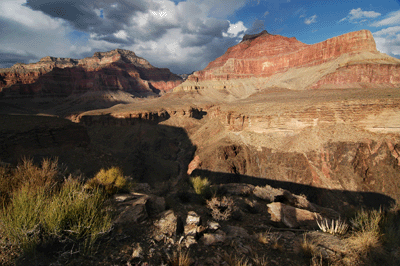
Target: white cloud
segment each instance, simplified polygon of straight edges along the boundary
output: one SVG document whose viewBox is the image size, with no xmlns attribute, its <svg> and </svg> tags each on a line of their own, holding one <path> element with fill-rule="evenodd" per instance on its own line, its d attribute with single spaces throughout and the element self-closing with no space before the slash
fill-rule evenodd
<svg viewBox="0 0 400 266">
<path fill-rule="evenodd" d="M 305 24 L 309 25 L 313 23 L 314 23 L 318 22 L 316 21 L 317 15 L 314 15 L 310 17 L 305 19 L 304 22 Z"/>
<path fill-rule="evenodd" d="M 179 2 L 170 0 L 62 0 L 30 0 L 27 4 L 25 0 L 0 0 L 0 67 L 19 61 L 28 62 L 37 60 L 42 57 L 49 55 L 59 57 L 81 58 L 92 55 L 97 51 L 106 51 L 118 48 L 129 49 L 148 60 L 154 65 L 160 67 L 167 67 L 177 73 L 186 73 L 203 68 L 212 60 L 224 53 L 227 48 L 235 44 L 240 40 L 247 29 L 241 21 L 229 22 L 226 18 L 245 5 L 248 1 L 244 0 L 233 1 L 229 0 L 216 1 L 212 0 L 188 0 Z M 3 47 L 13 47 L 7 50 Z"/>
<path fill-rule="evenodd" d="M 55 19 L 51 17 L 40 12 L 36 12 L 27 7 L 21 5 L 27 1 L 23 0 L 1 0 L 0 5 L 0 17 L 9 20 L 22 24 L 23 26 L 38 30 L 39 29 L 48 29 L 53 30 L 61 27 L 62 23 L 61 19 Z"/>
<path fill-rule="evenodd" d="M 264 15 L 263 16 L 265 17 L 271 13 L 268 11 L 264 12 Z"/>
<path fill-rule="evenodd" d="M 371 19 L 379 17 L 381 14 L 377 12 L 373 11 L 364 11 L 360 8 L 356 8 L 358 9 L 353 9 L 349 12 L 348 16 L 340 20 L 339 22 L 343 22 L 343 21 L 347 20 L 352 23 L 362 23 L 366 21 L 365 19 Z"/>
<path fill-rule="evenodd" d="M 371 26 L 378 27 L 391 25 L 400 24 L 400 9 L 399 11 L 393 12 L 388 15 L 388 17 L 382 20 L 372 23 Z"/>
<path fill-rule="evenodd" d="M 384 29 L 383 29 L 374 33 L 373 35 L 378 37 L 387 36 L 394 36 L 400 33 L 400 26 L 393 26 L 395 27 L 391 27 Z"/>
<path fill-rule="evenodd" d="M 400 26 L 393 26 L 373 33 L 377 48 L 379 51 L 387 54 L 393 56 L 400 56 Z"/>
<path fill-rule="evenodd" d="M 244 33 L 247 29 L 244 25 L 242 21 L 240 21 L 234 24 L 230 24 L 230 25 L 226 33 L 223 33 L 223 36 L 226 37 L 236 37 L 242 38 Z M 240 37 L 239 34 L 243 35 Z"/>
</svg>

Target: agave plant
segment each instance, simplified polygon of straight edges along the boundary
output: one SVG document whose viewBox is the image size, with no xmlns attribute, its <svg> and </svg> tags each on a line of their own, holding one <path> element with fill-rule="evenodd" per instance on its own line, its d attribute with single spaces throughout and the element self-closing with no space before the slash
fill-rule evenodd
<svg viewBox="0 0 400 266">
<path fill-rule="evenodd" d="M 321 231 L 329 233 L 333 235 L 342 235 L 346 233 L 349 227 L 349 226 L 345 221 L 340 219 L 340 216 L 339 219 L 335 220 L 330 220 L 326 218 L 320 219 L 322 220 L 317 220 L 317 223 Z"/>
</svg>

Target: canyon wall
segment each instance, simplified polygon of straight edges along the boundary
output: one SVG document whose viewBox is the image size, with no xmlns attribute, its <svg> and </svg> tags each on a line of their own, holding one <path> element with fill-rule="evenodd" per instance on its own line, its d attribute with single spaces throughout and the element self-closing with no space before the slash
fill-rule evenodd
<svg viewBox="0 0 400 266">
<path fill-rule="evenodd" d="M 183 81 L 180 77 L 172 73 L 167 69 L 154 67 L 146 60 L 137 56 L 132 51 L 117 49 L 112 51 L 103 53 L 97 52 L 91 57 L 79 60 L 64 58 L 44 57 L 39 62 L 30 64 L 17 64 L 10 68 L 6 69 L 0 69 L 0 91 L 3 96 L 11 97 L 40 95 L 63 96 L 90 91 L 107 90 L 123 90 L 131 93 L 136 96 L 158 95 L 171 90 Z"/>
<path fill-rule="evenodd" d="M 261 84 L 256 84 L 253 80 L 251 85 L 259 88 L 278 87 L 293 89 L 314 89 L 324 87 L 345 87 L 384 86 L 395 87 L 400 85 L 400 60 L 378 53 L 372 33 L 366 30 L 362 30 L 338 36 L 316 44 L 308 45 L 292 38 L 269 34 L 265 31 L 252 38 L 248 38 L 240 43 L 228 49 L 226 53 L 212 62 L 203 70 L 195 72 L 190 76 L 186 82 L 176 88 L 176 91 L 189 91 L 212 86 L 219 89 L 229 89 L 253 79 L 262 79 Z M 290 78 L 282 75 L 290 70 Z M 305 81 L 304 76 L 309 77 Z"/>
</svg>

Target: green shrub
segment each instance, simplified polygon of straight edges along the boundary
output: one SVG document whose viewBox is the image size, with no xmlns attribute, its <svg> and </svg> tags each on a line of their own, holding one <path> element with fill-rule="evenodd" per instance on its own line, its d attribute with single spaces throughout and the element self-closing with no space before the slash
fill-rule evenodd
<svg viewBox="0 0 400 266">
<path fill-rule="evenodd" d="M 205 198 L 207 199 L 211 198 L 212 194 L 211 190 L 210 183 L 207 178 L 202 179 L 200 176 L 196 176 L 198 177 L 191 178 L 191 183 L 194 189 L 196 194 L 200 195 Z"/>
<path fill-rule="evenodd" d="M 380 227 L 382 222 L 384 218 L 384 214 L 382 210 L 370 210 L 360 209 L 362 210 L 358 211 L 353 219 L 351 219 L 351 223 L 353 228 L 353 230 L 360 232 L 371 232 L 378 235 L 381 233 Z"/>
<path fill-rule="evenodd" d="M 85 187 L 88 189 L 102 188 L 109 194 L 114 194 L 121 191 L 128 189 L 128 185 L 126 180 L 121 169 L 117 167 L 112 167 L 106 170 L 102 169 L 96 174 L 94 178 L 91 179 L 87 182 Z"/>
<path fill-rule="evenodd" d="M 111 219 L 103 207 L 107 196 L 99 189 L 85 190 L 83 184 L 71 177 L 62 182 L 58 181 L 61 173 L 55 170 L 56 162 L 44 161 L 41 167 L 34 166 L 31 162 L 25 161 L 19 168 L 8 174 L 3 181 L 7 183 L 10 189 L 8 203 L 0 206 L 0 261 L 6 262 L 16 255 L 14 251 L 19 250 L 24 253 L 34 251 L 36 246 L 43 244 L 52 239 L 62 239 L 66 237 L 70 240 L 76 242 L 79 246 L 83 245 L 85 251 L 89 251 L 96 239 L 111 228 Z M 10 183 L 14 177 L 18 182 Z M 15 250 L 10 252 L 6 250 Z"/>
<path fill-rule="evenodd" d="M 35 191 L 39 189 L 43 189 L 50 194 L 52 190 L 56 190 L 63 180 L 58 165 L 58 159 L 43 159 L 41 167 L 39 167 L 34 164 L 32 159 L 24 158 L 17 168 L 13 169 L 10 167 L 0 167 L 0 206 L 9 203 L 13 193 L 21 188 L 21 186 L 28 186 L 24 189 L 31 191 Z"/>
</svg>

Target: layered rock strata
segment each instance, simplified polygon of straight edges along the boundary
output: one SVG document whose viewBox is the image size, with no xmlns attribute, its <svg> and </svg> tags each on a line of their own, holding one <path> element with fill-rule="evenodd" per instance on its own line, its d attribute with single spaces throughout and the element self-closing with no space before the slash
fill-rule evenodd
<svg viewBox="0 0 400 266">
<path fill-rule="evenodd" d="M 0 69 L 0 91 L 3 96 L 23 96 L 42 95 L 63 96 L 90 91 L 109 90 L 123 90 L 138 96 L 156 95 L 161 94 L 172 89 L 182 82 L 182 78 L 172 73 L 167 69 L 154 67 L 149 62 L 144 59 L 139 57 L 133 52 L 127 50 L 118 49 L 108 52 L 96 52 L 93 56 L 79 60 L 67 58 L 44 57 L 39 62 L 30 64 L 17 64 L 7 69 Z"/>
<path fill-rule="evenodd" d="M 374 39 L 370 31 L 362 30 L 335 37 L 313 45 L 304 44 L 293 37 L 289 38 L 277 35 L 271 35 L 265 31 L 254 36 L 248 36 L 240 43 L 228 49 L 226 53 L 209 64 L 204 70 L 195 72 L 181 85 L 177 87 L 175 91 L 189 91 L 210 88 L 225 90 L 232 94 L 238 94 L 235 89 L 243 87 L 254 87 L 253 92 L 260 88 L 277 87 L 292 89 L 313 89 L 331 87 L 339 88 L 358 87 L 371 87 L 376 86 L 395 87 L 400 85 L 400 60 L 388 56 L 377 51 Z M 235 95 L 240 98 L 247 97 L 250 93 Z"/>
</svg>

